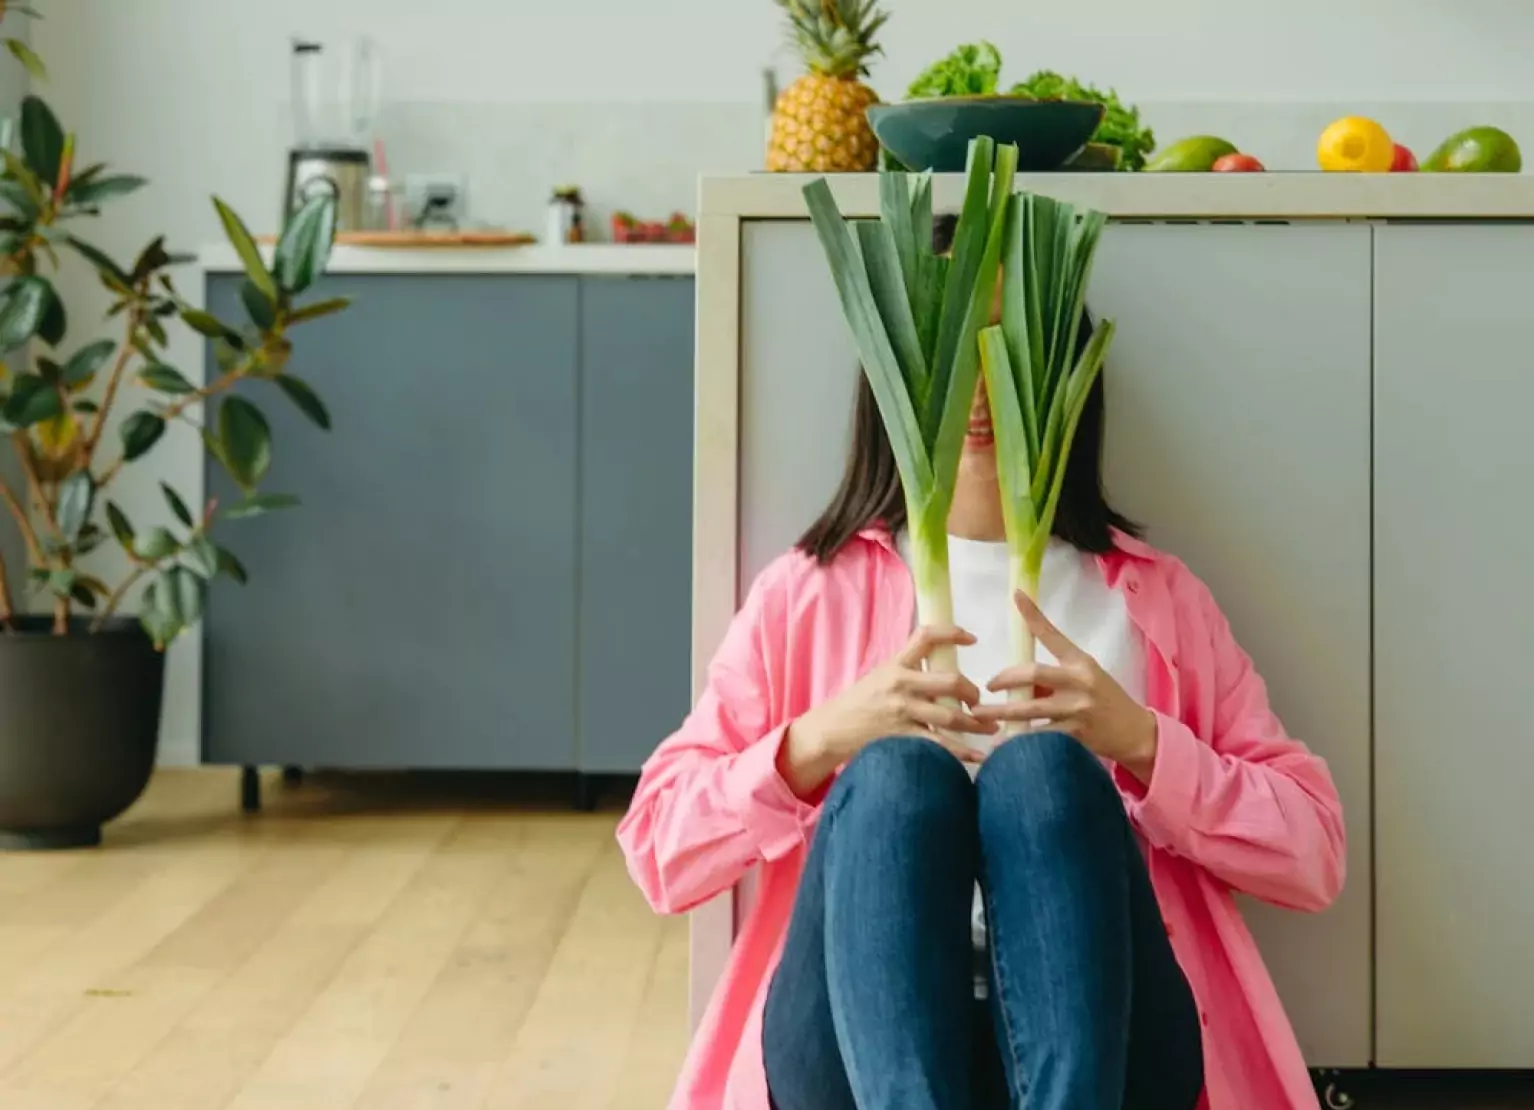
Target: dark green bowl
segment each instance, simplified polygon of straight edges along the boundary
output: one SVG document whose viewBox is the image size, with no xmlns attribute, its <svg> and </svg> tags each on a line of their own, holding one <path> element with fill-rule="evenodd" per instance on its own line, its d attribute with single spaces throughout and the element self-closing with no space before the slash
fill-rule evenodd
<svg viewBox="0 0 1534 1110">
<path fill-rule="evenodd" d="M 1001 96 L 926 99 L 870 106 L 866 114 L 881 145 L 897 160 L 912 171 L 957 172 L 965 170 L 970 140 L 985 135 L 999 143 L 1018 146 L 1020 172 L 1048 172 L 1058 170 L 1083 149 L 1100 123 L 1105 110 L 1101 104 Z"/>
</svg>

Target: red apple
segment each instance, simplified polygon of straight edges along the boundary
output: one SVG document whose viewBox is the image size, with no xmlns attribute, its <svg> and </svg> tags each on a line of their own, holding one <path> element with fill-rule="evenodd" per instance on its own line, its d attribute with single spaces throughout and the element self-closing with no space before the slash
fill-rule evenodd
<svg viewBox="0 0 1534 1110">
<path fill-rule="evenodd" d="M 1394 158 L 1389 172 L 1416 172 L 1419 168 L 1417 159 L 1411 150 L 1399 143 L 1394 143 Z"/>
<path fill-rule="evenodd" d="M 1243 153 L 1234 153 L 1223 156 L 1215 161 L 1211 168 L 1213 172 L 1265 172 L 1265 167 L 1256 157 Z"/>
</svg>

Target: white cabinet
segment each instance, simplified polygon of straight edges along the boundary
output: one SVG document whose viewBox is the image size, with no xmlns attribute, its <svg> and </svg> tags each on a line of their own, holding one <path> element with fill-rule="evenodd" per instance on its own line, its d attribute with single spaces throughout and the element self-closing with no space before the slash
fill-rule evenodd
<svg viewBox="0 0 1534 1110">
<path fill-rule="evenodd" d="M 1527 578 L 1534 565 L 1534 519 L 1527 502 L 1534 465 L 1534 359 L 1527 333 L 1534 282 L 1534 226 L 1397 226 L 1377 229 L 1375 274 L 1375 578 L 1378 1062 L 1384 1068 L 1527 1068 L 1534 1064 L 1534 896 L 1529 878 L 1534 819 L 1529 790 L 1534 778 L 1534 593 Z"/>
</svg>

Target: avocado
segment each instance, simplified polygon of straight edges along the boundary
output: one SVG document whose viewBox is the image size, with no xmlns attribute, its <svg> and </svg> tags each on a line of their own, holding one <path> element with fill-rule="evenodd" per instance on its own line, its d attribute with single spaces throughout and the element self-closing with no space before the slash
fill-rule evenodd
<svg viewBox="0 0 1534 1110">
<path fill-rule="evenodd" d="M 1423 172 L 1486 172 L 1519 173 L 1522 167 L 1521 153 L 1518 144 L 1509 134 L 1495 127 L 1483 126 L 1464 130 L 1446 139 L 1420 166 Z"/>
<path fill-rule="evenodd" d="M 1238 153 L 1238 148 L 1226 140 L 1211 136 L 1192 136 L 1178 141 L 1155 153 L 1148 161 L 1145 167 L 1145 172 L 1169 172 L 1173 173 L 1210 172 L 1215 161 L 1226 155 Z"/>
</svg>

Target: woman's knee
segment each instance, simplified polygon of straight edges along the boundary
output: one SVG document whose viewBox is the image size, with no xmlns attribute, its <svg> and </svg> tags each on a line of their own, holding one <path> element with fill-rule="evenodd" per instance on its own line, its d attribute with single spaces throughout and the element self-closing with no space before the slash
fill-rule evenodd
<svg viewBox="0 0 1534 1110">
<path fill-rule="evenodd" d="M 1122 814 L 1122 805 L 1108 772 L 1096 756 L 1075 739 L 1058 731 L 1018 735 L 997 747 L 981 766 L 976 785 L 982 810 L 994 805 L 1013 812 L 1024 811 L 1043 816 L 1055 813 L 1101 810 Z"/>
<path fill-rule="evenodd" d="M 920 736 L 883 738 L 866 746 L 841 772 L 827 802 L 828 809 L 839 809 L 857 799 L 857 804 L 873 806 L 893 815 L 937 808 L 945 809 L 957 806 L 972 810 L 974 789 L 969 774 L 960 760 L 935 742 Z"/>
</svg>

